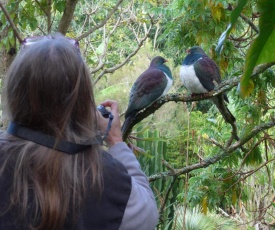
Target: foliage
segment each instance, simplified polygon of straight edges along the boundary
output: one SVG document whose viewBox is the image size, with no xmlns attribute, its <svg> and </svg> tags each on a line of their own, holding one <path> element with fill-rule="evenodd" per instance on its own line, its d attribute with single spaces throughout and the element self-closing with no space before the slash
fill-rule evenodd
<svg viewBox="0 0 275 230">
<path fill-rule="evenodd" d="M 275 71 L 274 66 L 258 75 L 251 77 L 251 72 L 256 64 L 274 61 L 274 0 L 241 0 L 237 1 L 219 0 L 200 0 L 122 1 L 113 14 L 111 12 L 119 1 L 113 0 L 103 0 L 97 1 L 79 0 L 66 35 L 79 40 L 83 55 L 89 66 L 95 86 L 96 103 L 100 103 L 109 97 L 120 102 L 122 114 L 127 107 L 129 91 L 134 81 L 148 66 L 150 57 L 160 55 L 170 59 L 168 63 L 175 79 L 171 94 L 189 94 L 179 81 L 179 67 L 185 55 L 185 51 L 189 46 L 200 45 L 216 61 L 221 70 L 223 80 L 229 80 L 227 93 L 230 102 L 227 106 L 237 119 L 236 123 L 241 141 L 258 126 L 273 121 L 275 116 L 275 80 Z M 164 179 L 153 181 L 151 185 L 156 195 L 161 217 L 158 229 L 176 229 L 176 223 L 183 223 L 182 209 L 187 208 L 186 220 L 194 219 L 188 223 L 203 224 L 205 220 L 214 227 L 212 212 L 220 209 L 227 214 L 239 218 L 248 228 L 259 222 L 271 223 L 274 219 L 274 195 L 269 195 L 275 193 L 274 172 L 275 133 L 274 128 L 262 131 L 242 144 L 247 151 L 238 148 L 214 164 L 179 176 L 168 176 Z M 201 163 L 204 159 L 223 154 L 238 142 L 231 142 L 231 129 L 211 102 L 205 100 L 196 103 L 192 102 L 167 103 L 160 109 L 136 126 L 133 133 L 132 145 L 144 170 L 148 176 L 175 170 Z M 53 0 L 49 8 L 46 0 L 38 1 L 10 0 L 6 7 L 21 36 L 38 35 L 58 31 L 68 1 L 60 0 Z M 249 96 L 243 100 L 231 80 L 243 74 L 244 83 L 248 80 L 253 81 L 254 89 Z M 10 28 L 8 35 L 0 41 L 0 47 L 9 49 L 10 46 L 17 45 L 13 32 Z M 0 12 L 1 31 L 10 26 L 3 13 Z M 228 221 L 215 215 L 214 220 Z M 199 207 L 195 212 L 193 207 Z M 200 229 L 197 224 L 195 229 Z M 205 225 L 202 229 L 208 229 Z"/>
<path fill-rule="evenodd" d="M 250 79 L 253 69 L 257 64 L 262 64 L 271 62 L 275 62 L 274 48 L 275 36 L 275 1 L 270 1 L 261 0 L 257 1 L 258 9 L 259 14 L 260 12 L 259 25 L 259 34 L 253 42 L 247 52 L 244 73 L 242 77 L 241 82 L 240 90 L 243 97 L 249 96 L 254 87 L 253 83 Z M 245 6 L 248 0 L 239 0 L 238 5 L 231 14 L 231 21 L 227 29 L 221 36 L 218 43 L 217 48 L 217 52 L 221 53 L 223 43 L 230 33 L 237 20 Z"/>
<path fill-rule="evenodd" d="M 90 66 L 95 83 L 103 77 L 106 77 L 108 73 L 112 73 L 121 67 L 130 60 L 141 47 L 147 37 L 154 17 L 149 16 L 147 8 L 150 4 L 139 1 L 109 1 L 103 0 L 92 2 L 87 0 L 73 1 L 73 3 L 77 2 L 72 19 L 64 17 L 64 11 L 71 5 L 67 1 L 59 0 L 52 0 L 49 5 L 47 0 L 39 1 L 33 1 L 11 0 L 5 6 L 22 39 L 31 35 L 42 35 L 63 31 L 61 28 L 64 21 L 70 25 L 68 29 L 64 34 L 75 39 L 80 40 L 80 45 L 83 55 Z M 8 35 L 0 43 L 0 47 L 9 49 L 9 46 L 16 46 L 16 38 L 10 28 Z M 0 12 L 1 26 L 0 31 L 10 26 L 10 23 L 2 12 Z M 113 12 L 112 10 L 116 7 L 118 8 Z"/>
<path fill-rule="evenodd" d="M 231 14 L 230 21 L 230 22 L 227 28 L 222 34 L 219 39 L 216 49 L 219 55 L 222 51 L 223 45 L 226 39 L 229 35 L 232 30 L 237 22 L 238 19 L 241 13 L 248 1 L 249 0 L 239 0 L 237 5 L 233 10 Z"/>
<path fill-rule="evenodd" d="M 207 215 L 202 214 L 200 210 L 198 208 L 188 209 L 186 211 L 186 215 L 184 220 L 184 207 L 180 206 L 178 206 L 176 212 L 176 217 L 173 221 L 173 225 L 172 229 L 175 230 L 185 229 L 186 230 L 214 230 L 212 229 L 221 230 L 238 230 L 237 223 L 230 219 L 214 213 L 211 213 Z"/>
<path fill-rule="evenodd" d="M 275 1 L 270 1 L 258 0 L 258 10 L 261 15 L 259 21 L 259 27 L 260 31 L 259 35 L 252 44 L 249 49 L 247 53 L 245 66 L 244 73 L 241 80 L 241 96 L 248 96 L 253 88 L 253 84 L 251 87 L 250 75 L 252 74 L 253 69 L 257 64 L 261 64 L 271 62 L 275 62 L 274 46 L 275 38 Z"/>
<path fill-rule="evenodd" d="M 163 163 L 167 160 L 166 142 L 164 139 L 160 139 L 159 133 L 157 130 L 151 131 L 146 128 L 140 126 L 137 127 L 136 142 L 129 146 L 138 146 L 138 149 L 136 148 L 133 149 L 136 154 L 144 172 L 149 176 L 155 173 L 164 171 L 165 167 L 165 163 Z M 158 228 L 162 230 L 174 216 L 174 203 L 176 202 L 176 198 L 182 187 L 182 180 L 175 178 L 168 178 L 167 180 L 152 182 L 151 186 L 156 195 L 157 200 L 160 212 L 160 222 Z M 146 152 L 142 152 L 141 150 L 146 150 Z"/>
<path fill-rule="evenodd" d="M 172 2 L 167 9 L 155 8 L 154 12 L 161 14 L 166 14 L 162 21 L 163 23 L 163 31 L 157 42 L 157 46 L 166 53 L 166 55 L 174 58 L 176 65 L 181 63 L 185 55 L 185 51 L 189 46 L 200 45 L 216 60 L 218 60 L 214 51 L 217 39 L 221 34 L 229 21 L 230 16 L 230 12 L 228 9 L 228 1 L 186 1 L 178 0 Z M 219 62 L 222 72 L 226 70 L 230 64 L 229 60 L 235 62 L 235 67 L 242 55 L 232 44 L 234 42 L 228 42 L 224 45 L 226 51 L 220 58 Z M 239 23 L 236 28 L 239 32 L 243 29 L 241 24 Z M 233 66 L 229 66 L 230 69 Z"/>
</svg>

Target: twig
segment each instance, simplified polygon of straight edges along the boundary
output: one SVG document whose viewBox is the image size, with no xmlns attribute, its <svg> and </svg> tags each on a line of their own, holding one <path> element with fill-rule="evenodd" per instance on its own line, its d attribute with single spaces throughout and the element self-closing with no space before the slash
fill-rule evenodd
<svg viewBox="0 0 275 230">
<path fill-rule="evenodd" d="M 176 176 L 190 172 L 196 169 L 205 168 L 228 156 L 234 152 L 237 148 L 239 148 L 246 143 L 252 138 L 259 133 L 270 128 L 275 126 L 275 120 L 271 120 L 273 121 L 254 127 L 255 128 L 251 130 L 252 131 L 243 137 L 237 142 L 233 144 L 226 149 L 221 152 L 223 153 L 216 154 L 216 155 L 212 157 L 206 158 L 200 161 L 200 163 L 196 163 L 179 169 L 174 169 L 174 171 L 171 170 L 163 172 L 158 173 L 149 177 L 149 181 L 151 182 L 160 179 L 165 178 L 171 176 Z"/>
<path fill-rule="evenodd" d="M 108 46 L 109 41 L 111 36 L 114 32 L 118 26 L 121 19 L 120 17 L 119 17 L 116 23 L 108 35 L 105 35 L 105 25 L 104 28 L 104 32 L 103 41 L 104 45 L 103 52 L 99 55 L 98 59 L 98 63 L 97 67 L 94 68 L 91 72 L 91 74 L 95 73 L 102 69 L 104 67 L 105 63 L 104 58 L 106 57 Z M 93 84 L 96 84 L 98 80 L 95 80 L 97 81 Z"/>
<path fill-rule="evenodd" d="M 19 32 L 16 27 L 14 23 L 6 9 L 3 4 L 1 0 L 0 3 L 0 7 L 3 11 L 7 19 L 10 24 L 15 35 L 21 44 L 23 41 L 23 40 L 20 36 Z"/>
<path fill-rule="evenodd" d="M 78 41 L 88 36 L 95 31 L 100 28 L 104 26 L 107 22 L 117 10 L 120 5 L 123 1 L 124 0 L 119 0 L 114 7 L 105 18 L 104 20 L 103 20 L 98 24 L 90 30 L 87 32 L 83 34 L 77 38 L 75 39 Z"/>
<path fill-rule="evenodd" d="M 174 171 L 174 169 L 168 162 L 163 159 L 162 160 L 162 164 L 172 171 Z"/>
<path fill-rule="evenodd" d="M 249 23 L 249 25 L 258 35 L 259 31 L 258 28 L 254 25 L 252 21 L 250 21 L 250 19 L 244 15 L 242 14 L 240 14 L 240 16 L 248 25 Z"/>
<path fill-rule="evenodd" d="M 95 79 L 94 84 L 96 84 L 104 75 L 104 74 L 108 73 L 112 73 L 116 70 L 120 68 L 126 64 L 135 54 L 139 51 L 143 44 L 146 40 L 147 39 L 152 28 L 153 23 L 152 23 L 149 28 L 147 33 L 145 35 L 138 43 L 138 44 L 137 48 L 124 59 L 124 61 L 118 64 L 117 65 L 107 69 L 105 69 L 98 75 L 96 81 Z M 91 73 L 92 73 L 96 72 L 92 70 Z"/>
<path fill-rule="evenodd" d="M 167 200 L 168 200 L 170 192 L 171 192 L 174 185 L 177 179 L 177 177 L 175 176 L 170 184 L 168 189 L 165 195 L 164 200 L 162 203 L 161 208 L 160 206 L 160 210 L 159 212 L 160 216 L 162 216 L 164 208 L 165 208 Z"/>
</svg>

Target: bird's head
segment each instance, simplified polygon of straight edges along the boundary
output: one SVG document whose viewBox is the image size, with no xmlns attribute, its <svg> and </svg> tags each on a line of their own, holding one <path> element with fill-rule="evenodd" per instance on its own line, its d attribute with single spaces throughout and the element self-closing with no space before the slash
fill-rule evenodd
<svg viewBox="0 0 275 230">
<path fill-rule="evenodd" d="M 161 65 L 165 63 L 166 62 L 167 62 L 169 61 L 164 58 L 160 56 L 157 56 L 153 58 L 150 65 L 151 67 Z"/>
<path fill-rule="evenodd" d="M 164 63 L 169 61 L 164 58 L 160 56 L 155 56 L 157 57 L 153 58 L 150 64 L 149 68 L 157 69 L 163 71 L 168 77 L 172 79 L 173 78 L 172 75 L 170 68 L 166 65 Z"/>
<path fill-rule="evenodd" d="M 205 54 L 205 53 L 201 47 L 197 46 L 194 46 L 192 47 L 186 51 L 188 54 Z"/>
</svg>

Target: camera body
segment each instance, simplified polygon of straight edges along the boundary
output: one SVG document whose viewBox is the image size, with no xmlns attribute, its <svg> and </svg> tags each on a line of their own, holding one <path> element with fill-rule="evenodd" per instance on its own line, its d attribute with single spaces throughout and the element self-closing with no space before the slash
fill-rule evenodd
<svg viewBox="0 0 275 230">
<path fill-rule="evenodd" d="M 110 118 L 111 114 L 111 112 L 107 110 L 104 106 L 100 105 L 96 107 L 98 108 L 97 109 L 101 114 L 104 118 Z"/>
</svg>

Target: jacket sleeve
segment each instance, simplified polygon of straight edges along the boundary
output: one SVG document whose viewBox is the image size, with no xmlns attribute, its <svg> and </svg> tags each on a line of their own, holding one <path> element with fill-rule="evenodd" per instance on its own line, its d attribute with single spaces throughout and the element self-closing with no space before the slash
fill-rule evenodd
<svg viewBox="0 0 275 230">
<path fill-rule="evenodd" d="M 149 185 L 148 179 L 145 174 L 141 171 L 140 165 L 135 156 L 132 152 L 124 142 L 121 142 L 111 147 L 108 152 L 115 158 L 121 162 L 126 168 L 131 176 L 132 180 L 132 188 L 131 192 L 126 208 L 120 228 L 120 230 L 153 230 L 158 222 L 158 211 L 154 195 Z"/>
</svg>

